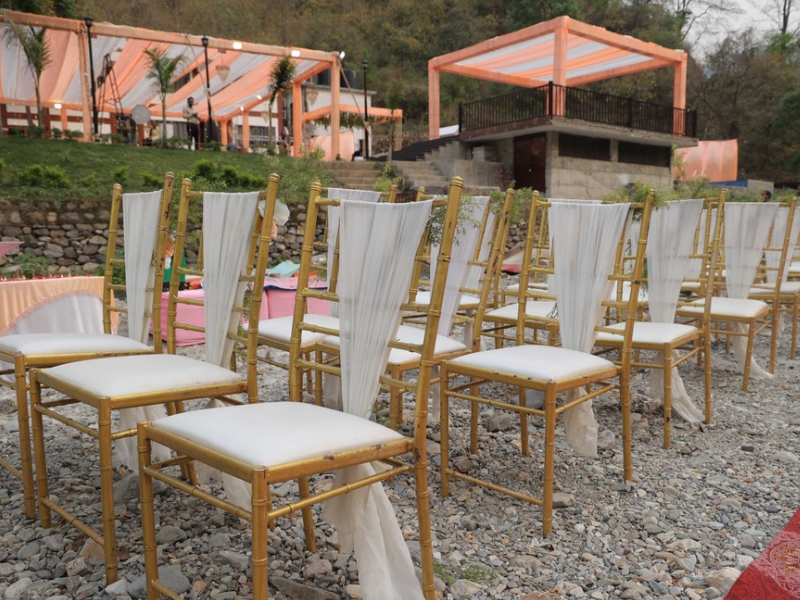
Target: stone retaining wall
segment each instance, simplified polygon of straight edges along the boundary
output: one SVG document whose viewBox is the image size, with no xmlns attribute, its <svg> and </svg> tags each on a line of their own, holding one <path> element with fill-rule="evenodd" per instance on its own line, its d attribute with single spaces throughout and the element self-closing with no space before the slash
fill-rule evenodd
<svg viewBox="0 0 800 600">
<path fill-rule="evenodd" d="M 51 201 L 25 201 L 19 202 L 0 199 L 0 241 L 23 241 L 21 248 L 0 258 L 0 275 L 8 276 L 19 269 L 20 254 L 43 256 L 50 261 L 50 273 L 67 274 L 87 273 L 94 274 L 104 266 L 108 234 L 109 206 L 102 201 L 69 202 Z M 272 263 L 286 258 L 299 263 L 306 217 L 305 207 L 291 207 L 292 215 L 286 226 L 279 227 L 277 236 L 273 243 L 270 255 Z M 525 222 L 511 227 L 508 238 L 508 248 L 514 248 L 524 242 Z M 186 254 L 190 264 L 196 256 L 197 247 L 188 246 Z M 124 230 L 119 230 L 116 246 L 123 247 Z M 316 239 L 322 241 L 324 226 L 317 226 Z"/>
</svg>

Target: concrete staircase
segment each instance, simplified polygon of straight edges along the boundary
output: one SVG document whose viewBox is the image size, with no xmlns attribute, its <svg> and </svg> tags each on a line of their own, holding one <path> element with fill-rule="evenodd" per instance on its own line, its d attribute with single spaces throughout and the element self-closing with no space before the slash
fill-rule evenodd
<svg viewBox="0 0 800 600">
<path fill-rule="evenodd" d="M 449 182 L 435 166 L 430 163 L 422 161 L 403 161 L 393 160 L 392 166 L 395 173 L 402 176 L 409 187 L 415 189 L 423 186 L 428 193 L 443 193 L 448 186 Z"/>
<path fill-rule="evenodd" d="M 385 163 L 363 161 L 359 162 L 334 161 L 326 163 L 326 169 L 333 179 L 332 185 L 340 187 L 353 189 L 372 190 L 376 181 L 380 177 Z"/>
</svg>

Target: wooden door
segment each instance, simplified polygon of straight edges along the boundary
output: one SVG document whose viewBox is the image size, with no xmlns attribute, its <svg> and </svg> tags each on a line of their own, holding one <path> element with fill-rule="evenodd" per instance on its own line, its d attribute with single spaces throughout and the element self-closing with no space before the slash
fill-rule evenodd
<svg viewBox="0 0 800 600">
<path fill-rule="evenodd" d="M 514 139 L 514 177 L 516 187 L 530 187 L 545 194 L 546 186 L 546 162 L 547 140 L 545 132 Z"/>
</svg>

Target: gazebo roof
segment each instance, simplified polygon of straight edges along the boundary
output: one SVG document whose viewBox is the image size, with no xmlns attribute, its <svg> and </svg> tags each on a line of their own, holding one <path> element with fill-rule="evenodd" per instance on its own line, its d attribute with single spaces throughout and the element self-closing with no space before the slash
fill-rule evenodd
<svg viewBox="0 0 800 600">
<path fill-rule="evenodd" d="M 129 113 L 137 105 L 146 105 L 154 115 L 161 115 L 160 101 L 151 83 L 146 77 L 148 69 L 143 50 L 160 48 L 170 57 L 184 55 L 186 59 L 176 80 L 187 81 L 167 97 L 167 116 L 180 117 L 188 97 L 193 96 L 202 118 L 207 118 L 205 95 L 205 60 L 201 36 L 166 32 L 95 22 L 91 28 L 94 73 L 102 76 L 104 58 L 107 54 L 113 63 L 123 113 Z M 208 61 L 212 107 L 216 118 L 224 120 L 244 110 L 248 110 L 269 98 L 272 83 L 271 72 L 276 62 L 289 55 L 296 66 L 295 84 L 331 67 L 336 59 L 335 53 L 250 43 L 218 38 L 208 38 Z M 86 27 L 83 21 L 4 11 L 6 17 L 21 25 L 46 26 L 53 62 L 43 73 L 40 87 L 43 107 L 52 107 L 58 103 L 68 109 L 83 110 L 88 93 L 85 86 L 89 84 Z M 19 44 L 6 44 L 8 25 L 1 24 L 3 42 L 0 46 L 0 103 L 35 105 L 34 85 Z M 97 106 L 102 111 L 117 111 L 108 92 L 103 106 Z"/>
<path fill-rule="evenodd" d="M 438 137 L 438 79 L 440 71 L 474 78 L 525 87 L 536 87 L 550 82 L 564 86 L 577 86 L 596 81 L 661 67 L 675 67 L 675 106 L 681 108 L 685 106 L 686 53 L 681 50 L 673 50 L 562 16 L 429 60 L 430 127 L 432 137 Z"/>
</svg>

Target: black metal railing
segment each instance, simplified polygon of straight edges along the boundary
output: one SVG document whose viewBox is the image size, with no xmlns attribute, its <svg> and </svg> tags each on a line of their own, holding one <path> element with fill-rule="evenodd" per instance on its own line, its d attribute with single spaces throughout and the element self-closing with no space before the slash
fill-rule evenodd
<svg viewBox="0 0 800 600">
<path fill-rule="evenodd" d="M 459 121 L 460 131 L 471 131 L 522 122 L 544 117 L 561 117 L 668 134 L 695 137 L 697 126 L 696 111 L 656 104 L 594 91 L 557 85 L 550 83 L 536 88 L 526 89 L 499 96 L 462 104 L 459 108 Z"/>
</svg>

